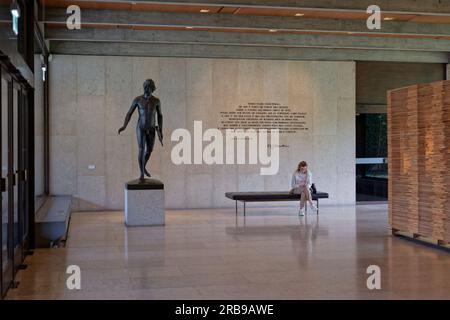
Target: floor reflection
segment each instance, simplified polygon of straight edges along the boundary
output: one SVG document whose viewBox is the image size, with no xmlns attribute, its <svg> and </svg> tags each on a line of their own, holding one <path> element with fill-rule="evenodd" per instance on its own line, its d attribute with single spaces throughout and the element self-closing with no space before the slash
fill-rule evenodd
<svg viewBox="0 0 450 320">
<path fill-rule="evenodd" d="M 320 215 L 310 214 L 299 218 L 296 207 L 254 207 L 246 217 L 234 214 L 234 209 L 167 210 L 165 227 L 124 227 L 123 212 L 73 213 L 67 248 L 36 250 L 35 254 L 27 258 L 28 269 L 19 272 L 21 284 L 18 289 L 9 291 L 8 299 L 307 299 L 371 299 L 450 298 L 450 254 L 393 237 L 387 228 L 387 205 L 368 205 L 364 206 L 321 206 Z M 65 270 L 69 264 L 78 264 L 82 271 L 82 291 L 67 291 Z M 368 291 L 366 268 L 372 264 L 380 265 L 382 277 L 382 290 Z"/>
</svg>

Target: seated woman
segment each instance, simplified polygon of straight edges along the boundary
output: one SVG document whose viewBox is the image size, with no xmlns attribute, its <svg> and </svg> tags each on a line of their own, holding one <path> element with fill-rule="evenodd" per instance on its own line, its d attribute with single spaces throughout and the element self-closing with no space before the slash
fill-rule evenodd
<svg viewBox="0 0 450 320">
<path fill-rule="evenodd" d="M 306 161 L 301 161 L 298 165 L 297 170 L 293 173 L 291 185 L 291 193 L 300 195 L 300 204 L 299 215 L 303 216 L 305 214 L 305 210 L 306 202 L 309 202 L 311 210 L 317 212 L 317 208 L 312 201 L 310 189 L 312 182 L 312 174 L 308 169 Z"/>
</svg>

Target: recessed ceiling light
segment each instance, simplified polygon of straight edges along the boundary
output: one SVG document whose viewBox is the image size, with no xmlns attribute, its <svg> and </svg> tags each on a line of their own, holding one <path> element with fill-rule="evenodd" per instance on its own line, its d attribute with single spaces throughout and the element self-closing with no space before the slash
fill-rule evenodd
<svg viewBox="0 0 450 320">
<path fill-rule="evenodd" d="M 300 17 L 306 15 L 303 13 L 296 13 L 295 16 Z"/>
<path fill-rule="evenodd" d="M 392 17 L 385 17 L 383 20 L 387 21 L 391 21 L 395 19 Z"/>
<path fill-rule="evenodd" d="M 208 9 L 201 9 L 200 12 L 203 13 L 208 13 L 211 11 Z"/>
<path fill-rule="evenodd" d="M 273 29 L 269 29 L 269 32 L 276 32 L 279 30 Z"/>
</svg>

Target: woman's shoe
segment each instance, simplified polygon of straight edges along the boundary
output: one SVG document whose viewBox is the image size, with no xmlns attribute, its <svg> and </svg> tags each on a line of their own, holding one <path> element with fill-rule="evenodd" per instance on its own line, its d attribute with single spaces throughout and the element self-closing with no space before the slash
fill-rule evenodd
<svg viewBox="0 0 450 320">
<path fill-rule="evenodd" d="M 318 209 L 313 203 L 310 207 L 313 212 L 317 213 L 318 211 Z"/>
<path fill-rule="evenodd" d="M 300 208 L 299 211 L 299 216 L 304 216 L 305 214 L 305 209 L 304 208 Z"/>
</svg>

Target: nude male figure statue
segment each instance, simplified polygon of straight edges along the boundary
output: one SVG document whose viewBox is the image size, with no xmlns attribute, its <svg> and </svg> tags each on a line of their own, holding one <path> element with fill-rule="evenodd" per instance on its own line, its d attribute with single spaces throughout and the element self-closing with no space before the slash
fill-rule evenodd
<svg viewBox="0 0 450 320">
<path fill-rule="evenodd" d="M 140 173 L 140 180 L 144 180 L 144 175 L 151 177 L 150 173 L 145 168 L 148 161 L 153 150 L 155 139 L 155 134 L 157 134 L 162 146 L 163 135 L 162 131 L 163 119 L 160 100 L 156 97 L 152 95 L 156 88 L 154 81 L 152 79 L 148 79 L 143 83 L 144 90 L 144 94 L 135 98 L 128 112 L 127 112 L 123 126 L 118 130 L 118 134 L 125 130 L 135 109 L 138 109 L 139 116 L 136 129 L 136 133 L 139 151 L 138 158 Z"/>
</svg>

